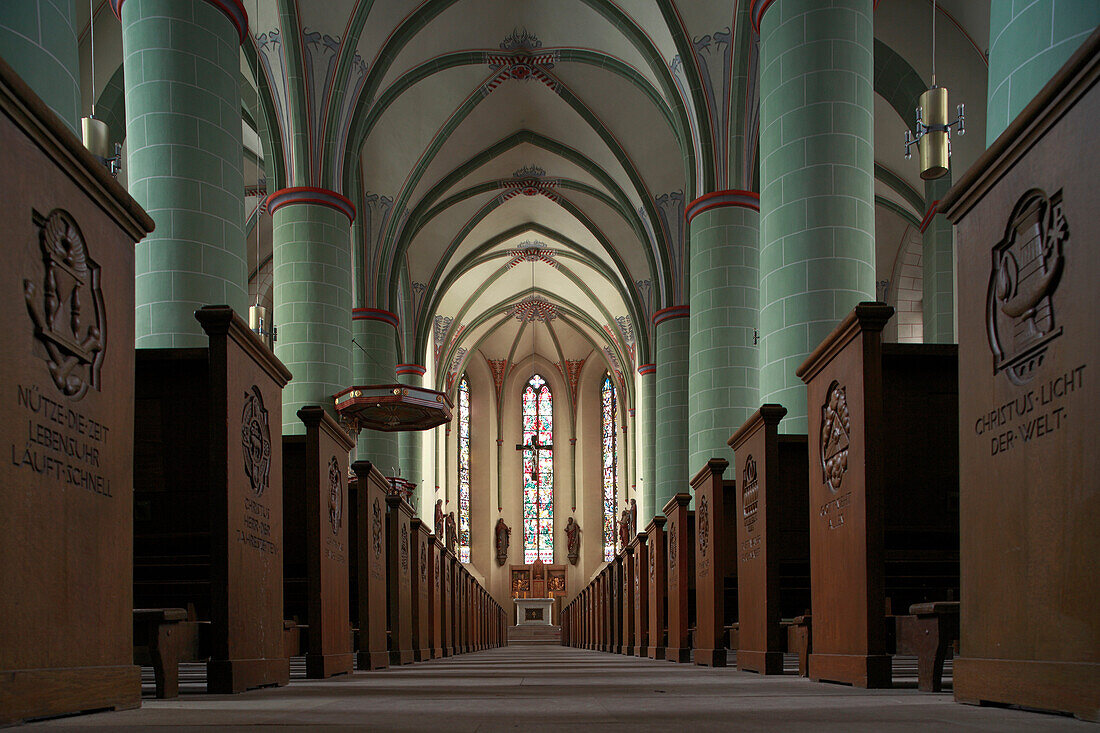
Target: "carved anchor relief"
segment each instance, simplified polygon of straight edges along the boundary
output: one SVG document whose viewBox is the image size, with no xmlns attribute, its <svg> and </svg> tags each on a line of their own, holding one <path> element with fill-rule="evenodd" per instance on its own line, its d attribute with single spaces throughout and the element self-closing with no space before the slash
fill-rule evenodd
<svg viewBox="0 0 1100 733">
<path fill-rule="evenodd" d="M 35 268 L 32 276 L 23 280 L 26 305 L 35 329 L 35 353 L 45 360 L 55 385 L 63 394 L 76 400 L 82 399 L 89 387 L 99 390 L 99 376 L 106 345 L 106 320 L 104 303 L 100 285 L 100 268 L 90 257 L 82 234 L 73 217 L 65 210 L 55 209 L 46 217 L 32 211 L 32 219 L 38 228 L 41 269 Z"/>
<path fill-rule="evenodd" d="M 1041 189 L 1030 189 L 1019 199 L 1007 223 L 1004 237 L 992 249 L 992 267 L 987 298 L 987 333 L 993 356 L 994 374 L 1003 371 L 1013 384 L 1021 385 L 1033 380 L 1035 369 L 1040 366 L 1049 343 L 1063 333 L 1061 327 L 1056 328 L 1052 296 L 1058 285 L 1064 266 L 1063 244 L 1069 239 L 1069 230 L 1062 208 L 1062 190 L 1048 198 Z"/>
</svg>

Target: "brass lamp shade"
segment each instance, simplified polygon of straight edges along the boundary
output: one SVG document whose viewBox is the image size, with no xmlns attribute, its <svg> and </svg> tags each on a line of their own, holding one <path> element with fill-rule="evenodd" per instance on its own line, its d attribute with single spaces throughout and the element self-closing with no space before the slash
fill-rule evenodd
<svg viewBox="0 0 1100 733">
<path fill-rule="evenodd" d="M 928 129 L 918 143 L 921 172 L 920 177 L 925 180 L 932 180 L 940 178 L 949 172 L 949 158 L 950 154 L 948 128 L 948 90 L 943 87 L 934 87 L 922 93 L 919 103 L 924 115 L 924 123 Z"/>
<path fill-rule="evenodd" d="M 109 128 L 107 124 L 100 120 L 93 117 L 83 117 L 81 121 L 82 125 L 82 138 L 84 146 L 94 155 L 102 159 L 110 158 L 112 154 L 109 136 Z"/>
</svg>

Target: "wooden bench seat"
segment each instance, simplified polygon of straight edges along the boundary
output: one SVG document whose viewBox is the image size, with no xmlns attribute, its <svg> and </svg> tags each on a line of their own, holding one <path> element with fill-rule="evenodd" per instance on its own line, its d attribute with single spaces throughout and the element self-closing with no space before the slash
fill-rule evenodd
<svg viewBox="0 0 1100 733">
<path fill-rule="evenodd" d="M 179 693 L 178 671 L 180 662 L 203 662 L 210 658 L 210 623 L 189 620 L 187 610 L 183 608 L 142 608 L 133 610 L 134 664 L 153 666 L 157 699 L 176 698 Z"/>
</svg>

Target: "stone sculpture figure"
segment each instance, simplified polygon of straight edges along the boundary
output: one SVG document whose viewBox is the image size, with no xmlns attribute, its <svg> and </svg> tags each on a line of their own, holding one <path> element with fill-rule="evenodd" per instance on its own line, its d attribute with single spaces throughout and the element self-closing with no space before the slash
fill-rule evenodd
<svg viewBox="0 0 1100 733">
<path fill-rule="evenodd" d="M 457 528 L 454 511 L 446 515 L 446 549 L 453 554 L 457 554 Z"/>
<path fill-rule="evenodd" d="M 511 530 L 506 524 L 502 518 L 499 518 L 495 528 L 495 539 L 496 559 L 499 566 L 503 566 L 507 560 L 510 543 L 510 538 Z"/>
<path fill-rule="evenodd" d="M 567 536 L 567 555 L 569 560 L 572 565 L 576 565 L 579 559 L 580 541 L 580 527 L 573 517 L 570 517 L 564 529 Z"/>
<path fill-rule="evenodd" d="M 631 523 L 630 510 L 624 508 L 621 514 L 618 527 L 619 537 L 619 542 L 621 547 L 625 547 L 629 544 L 630 538 L 630 531 Z"/>
<path fill-rule="evenodd" d="M 435 504 L 434 525 L 434 530 L 438 537 L 442 540 L 444 539 L 445 530 L 443 506 L 443 499 L 438 499 Z"/>
<path fill-rule="evenodd" d="M 637 526 L 637 505 L 636 501 L 633 497 L 630 501 L 630 537 L 636 536 L 638 531 Z"/>
</svg>

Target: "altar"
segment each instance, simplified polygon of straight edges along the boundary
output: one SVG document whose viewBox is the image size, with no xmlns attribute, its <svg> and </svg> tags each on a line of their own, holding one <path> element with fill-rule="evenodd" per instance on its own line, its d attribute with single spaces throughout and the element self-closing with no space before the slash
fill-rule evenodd
<svg viewBox="0 0 1100 733">
<path fill-rule="evenodd" d="M 554 598 L 516 598 L 514 602 L 516 607 L 516 626 L 529 625 L 553 625 Z"/>
</svg>

